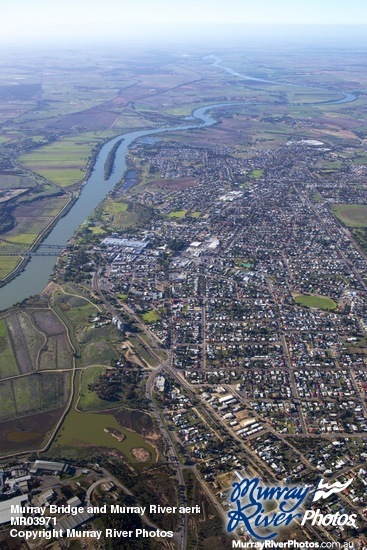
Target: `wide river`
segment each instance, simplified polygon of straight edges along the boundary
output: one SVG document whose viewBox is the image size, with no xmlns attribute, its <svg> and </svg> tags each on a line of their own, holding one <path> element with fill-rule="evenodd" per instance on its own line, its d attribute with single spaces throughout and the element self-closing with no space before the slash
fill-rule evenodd
<svg viewBox="0 0 367 550">
<path fill-rule="evenodd" d="M 351 102 L 357 99 L 357 96 L 349 92 L 345 94 L 342 90 L 328 89 L 318 87 L 314 86 L 287 82 L 281 82 L 273 80 L 254 77 L 244 74 L 238 72 L 229 67 L 222 65 L 222 60 L 214 55 L 210 55 L 205 57 L 204 59 L 212 60 L 212 65 L 222 69 L 226 72 L 230 74 L 239 78 L 252 81 L 256 81 L 260 83 L 277 84 L 282 84 L 286 86 L 295 87 L 302 87 L 317 91 L 327 92 L 334 93 L 339 93 L 343 96 L 336 100 L 332 100 L 320 102 L 326 104 L 339 104 Z"/>
<path fill-rule="evenodd" d="M 198 120 L 200 124 L 191 124 L 147 130 L 135 131 L 115 137 L 103 146 L 96 160 L 92 173 L 82 189 L 78 199 L 65 216 L 58 221 L 42 244 L 47 245 L 66 245 L 77 229 L 107 194 L 118 184 L 126 170 L 126 156 L 129 146 L 136 140 L 142 137 L 161 133 L 206 127 L 215 124 L 216 120 L 205 113 L 211 110 L 224 106 L 235 105 L 244 105 L 240 103 L 228 103 L 224 104 L 216 104 L 197 108 L 187 120 Z M 19 275 L 0 289 L 0 311 L 4 310 L 43 290 L 49 280 L 56 261 L 56 256 L 32 256 L 25 268 Z M 104 166 L 108 153 L 116 142 L 122 138 L 124 138 L 116 153 L 113 172 L 108 180 L 104 180 Z M 266 83 L 266 80 L 248 77 L 220 64 L 221 60 L 213 56 L 208 56 L 215 60 L 213 64 L 236 76 Z M 326 102 L 330 103 L 341 103 L 350 102 L 356 99 L 352 94 L 348 94 L 340 99 Z"/>
<path fill-rule="evenodd" d="M 70 209 L 67 214 L 57 222 L 42 244 L 47 245 L 66 245 L 77 229 L 107 194 L 118 184 L 126 170 L 126 156 L 129 146 L 136 140 L 142 137 L 167 132 L 199 128 L 213 125 L 217 121 L 206 113 L 211 110 L 226 105 L 236 105 L 236 103 L 220 104 L 206 106 L 196 109 L 188 119 L 201 121 L 199 124 L 191 124 L 147 130 L 136 131 L 118 136 L 111 140 L 102 147 L 97 157 L 92 173 L 82 188 L 79 198 Z M 25 268 L 18 276 L 0 288 L 0 311 L 4 310 L 25 299 L 42 291 L 49 279 L 56 261 L 56 256 L 32 256 Z M 108 153 L 116 142 L 122 138 L 124 138 L 116 153 L 113 172 L 108 180 L 104 180 L 104 166 Z"/>
</svg>

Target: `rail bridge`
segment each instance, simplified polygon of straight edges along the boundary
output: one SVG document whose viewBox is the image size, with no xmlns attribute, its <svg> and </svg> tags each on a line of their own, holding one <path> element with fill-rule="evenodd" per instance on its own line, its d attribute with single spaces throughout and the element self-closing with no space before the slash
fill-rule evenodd
<svg viewBox="0 0 367 550">
<path fill-rule="evenodd" d="M 34 250 L 30 249 L 26 251 L 16 252 L 5 252 L 0 255 L 13 256 L 58 256 L 62 250 L 66 248 L 66 245 L 52 244 L 47 244 L 41 243 L 38 245 L 36 245 Z M 29 247 L 29 243 L 18 243 L 20 242 L 15 243 L 10 241 L 4 241 L 8 244 L 16 245 L 25 246 Z"/>
</svg>

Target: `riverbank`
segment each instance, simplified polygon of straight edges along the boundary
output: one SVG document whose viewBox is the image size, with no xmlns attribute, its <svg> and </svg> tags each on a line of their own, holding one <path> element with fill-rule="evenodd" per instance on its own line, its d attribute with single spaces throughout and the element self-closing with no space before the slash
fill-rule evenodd
<svg viewBox="0 0 367 550">
<path fill-rule="evenodd" d="M 73 207 L 75 203 L 79 198 L 84 186 L 90 177 L 93 171 L 99 154 L 104 146 L 108 145 L 109 142 L 116 139 L 116 136 L 111 138 L 107 138 L 100 141 L 93 150 L 87 164 L 83 178 L 73 184 L 72 188 L 74 191 L 69 192 L 65 191 L 69 194 L 69 200 L 55 217 L 42 231 L 37 237 L 34 243 L 29 247 L 25 253 L 19 255 L 22 259 L 15 268 L 2 279 L 0 281 L 0 288 L 4 287 L 24 271 L 31 258 L 32 253 L 36 252 L 39 247 L 51 232 L 61 218 L 68 214 L 69 210 Z"/>
<path fill-rule="evenodd" d="M 15 269 L 3 278 L 0 282 L 0 288 L 6 285 L 10 282 L 22 272 L 25 268 L 31 257 L 31 254 L 35 252 L 42 243 L 47 236 L 62 217 L 66 215 L 78 199 L 78 195 L 70 195 L 68 202 L 64 206 L 57 215 L 46 227 L 39 235 L 31 246 L 24 255 L 20 254 L 22 258 L 21 262 L 17 265 Z"/>
<path fill-rule="evenodd" d="M 127 169 L 126 158 L 130 145 L 139 138 L 165 133 L 208 127 L 215 124 L 217 120 L 206 114 L 208 111 L 223 107 L 255 105 L 255 102 L 235 102 L 211 104 L 195 109 L 192 113 L 191 119 L 199 121 L 199 124 L 185 124 L 169 127 L 135 131 L 117 136 L 102 146 L 97 156 L 90 176 L 81 189 L 78 198 L 66 214 L 53 223 L 52 228 L 44 241 L 45 246 L 49 245 L 61 247 L 66 245 L 80 226 L 98 205 L 120 182 Z M 0 289 L 0 309 L 4 310 L 16 303 L 41 292 L 46 285 L 56 262 L 56 256 L 33 256 L 26 264 L 21 263 L 18 267 L 16 276 L 5 284 Z M 116 151 L 112 172 L 108 180 L 104 180 L 105 164 L 110 152 L 120 139 L 121 142 Z M 37 244 L 41 244 L 40 237 Z M 337 104 L 340 100 L 334 100 Z"/>
<path fill-rule="evenodd" d="M 91 175 L 81 187 L 77 197 L 65 207 L 38 238 L 30 250 L 34 250 L 41 244 L 55 246 L 66 246 L 68 242 L 84 220 L 90 215 L 93 210 L 120 182 L 127 169 L 126 162 L 126 155 L 131 144 L 137 139 L 146 136 L 172 131 L 177 131 L 208 126 L 217 123 L 215 119 L 205 115 L 205 111 L 221 106 L 225 104 L 216 104 L 198 108 L 192 113 L 193 119 L 199 120 L 201 124 L 185 124 L 178 126 L 145 130 L 140 130 L 116 136 L 101 146 L 99 151 L 95 156 L 95 161 L 93 169 L 90 165 Z M 24 258 L 14 271 L 4 279 L 0 291 L 0 309 L 4 310 L 32 295 L 38 294 L 46 286 L 56 261 L 56 256 L 30 256 Z M 122 141 L 116 151 L 112 173 L 108 180 L 104 180 L 104 167 L 109 154 L 118 141 Z"/>
</svg>

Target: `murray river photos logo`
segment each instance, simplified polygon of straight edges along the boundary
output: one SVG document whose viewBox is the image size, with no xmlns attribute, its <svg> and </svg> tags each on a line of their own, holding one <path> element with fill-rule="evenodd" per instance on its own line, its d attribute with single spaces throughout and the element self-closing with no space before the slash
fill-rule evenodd
<svg viewBox="0 0 367 550">
<path fill-rule="evenodd" d="M 291 524 L 298 517 L 301 525 L 307 524 L 319 526 L 349 526 L 357 529 L 356 520 L 357 514 L 348 515 L 339 513 L 323 515 L 319 509 L 301 511 L 301 507 L 305 502 L 311 490 L 310 486 L 265 486 L 259 478 L 248 479 L 237 475 L 240 480 L 233 483 L 230 498 L 231 509 L 228 513 L 227 531 L 232 532 L 241 526 L 251 537 L 261 540 L 271 540 L 277 536 L 280 528 Z M 346 489 L 354 480 L 348 480 L 345 484 L 337 481 L 330 485 L 321 478 L 314 493 L 311 503 L 327 498 Z"/>
<path fill-rule="evenodd" d="M 353 478 L 343 484 L 337 481 L 334 484 L 330 485 L 328 483 L 324 483 L 323 479 L 320 479 L 319 483 L 314 494 L 312 502 L 315 502 L 321 498 L 325 499 L 333 494 L 338 493 L 346 489 L 353 482 Z"/>
</svg>

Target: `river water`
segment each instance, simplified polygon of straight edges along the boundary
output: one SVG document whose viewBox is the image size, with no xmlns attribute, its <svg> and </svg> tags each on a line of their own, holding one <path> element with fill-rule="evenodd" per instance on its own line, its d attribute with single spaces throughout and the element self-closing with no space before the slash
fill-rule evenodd
<svg viewBox="0 0 367 550">
<path fill-rule="evenodd" d="M 66 245 L 79 227 L 94 209 L 119 182 L 126 169 L 126 155 L 132 142 L 142 137 L 167 132 L 199 128 L 213 125 L 217 121 L 206 113 L 212 109 L 230 105 L 236 105 L 236 103 L 220 104 L 201 107 L 195 110 L 189 119 L 201 121 L 200 123 L 131 132 L 114 138 L 103 146 L 97 157 L 92 173 L 82 189 L 79 198 L 64 217 L 59 220 L 46 238 L 41 244 L 45 245 Z M 42 291 L 49 279 L 57 258 L 44 255 L 46 256 L 32 256 L 25 268 L 16 278 L 0 288 L 0 311 L 4 310 L 25 299 Z M 108 153 L 116 142 L 122 138 L 124 138 L 116 153 L 113 172 L 108 180 L 104 180 L 104 166 Z M 128 180 L 126 188 L 120 186 L 120 191 L 126 190 L 131 184 Z"/>
<path fill-rule="evenodd" d="M 340 90 L 319 88 L 315 86 L 298 84 L 287 82 L 281 82 L 273 80 L 260 78 L 256 77 L 252 77 L 238 72 L 229 67 L 222 65 L 222 60 L 216 56 L 210 55 L 203 59 L 212 59 L 213 61 L 211 64 L 214 66 L 222 69 L 228 73 L 239 78 L 252 81 L 256 81 L 260 83 L 277 84 L 282 84 L 286 86 L 295 87 L 302 87 L 317 91 L 328 92 L 337 94 L 338 93 L 342 94 L 342 97 L 336 100 L 332 100 L 320 102 L 318 103 L 322 104 L 339 104 L 351 102 L 357 99 L 357 96 L 349 92 L 345 94 Z"/>
<path fill-rule="evenodd" d="M 161 133 L 206 127 L 215 124 L 216 120 L 205 113 L 210 110 L 224 106 L 245 105 L 242 103 L 227 103 L 205 106 L 197 109 L 188 117 L 183 120 L 197 120 L 201 123 L 131 132 L 114 138 L 103 146 L 96 160 L 92 173 L 83 187 L 78 199 L 65 216 L 58 221 L 42 244 L 47 245 L 66 245 L 78 228 L 94 209 L 119 182 L 126 169 L 126 155 L 131 144 L 136 140 L 143 137 Z M 42 291 L 49 279 L 56 261 L 56 256 L 32 256 L 25 268 L 16 278 L 0 288 L 0 311 L 4 310 L 25 299 Z M 124 138 L 116 153 L 113 172 L 108 180 L 104 180 L 104 166 L 108 153 L 116 142 L 122 138 Z M 255 81 L 274 83 L 271 81 L 247 76 L 222 65 L 220 59 L 214 56 L 208 56 L 214 60 L 213 65 L 221 68 L 235 76 Z M 324 103 L 333 104 L 344 103 L 354 101 L 356 97 L 349 93 L 340 99 L 326 102 Z M 120 191 L 126 190 L 130 185 L 128 181 L 125 189 L 120 187 Z"/>
</svg>

